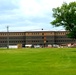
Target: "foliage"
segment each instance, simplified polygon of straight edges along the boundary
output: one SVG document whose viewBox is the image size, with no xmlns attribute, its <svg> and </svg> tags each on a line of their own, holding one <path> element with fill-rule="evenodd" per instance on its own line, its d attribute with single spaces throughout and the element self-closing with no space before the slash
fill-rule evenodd
<svg viewBox="0 0 76 75">
<path fill-rule="evenodd" d="M 68 36 L 71 38 L 76 38 L 76 2 L 71 2 L 68 4 L 65 2 L 64 2 L 61 7 L 53 8 L 53 16 L 55 19 L 51 22 L 50 23 L 55 26 L 58 27 L 59 26 L 63 26 L 67 32 L 68 30 L 69 32 Z"/>
</svg>

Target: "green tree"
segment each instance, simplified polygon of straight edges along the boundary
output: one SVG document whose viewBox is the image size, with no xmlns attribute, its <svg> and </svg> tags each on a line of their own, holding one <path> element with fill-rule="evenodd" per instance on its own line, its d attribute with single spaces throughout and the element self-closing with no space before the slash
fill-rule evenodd
<svg viewBox="0 0 76 75">
<path fill-rule="evenodd" d="M 55 8 L 53 8 L 53 14 L 54 20 L 51 22 L 50 23 L 55 26 L 58 27 L 59 26 L 63 26 L 67 32 L 68 30 L 69 32 L 67 35 L 69 36 L 67 37 L 74 38 L 76 39 L 76 2 L 70 2 L 68 5 L 65 1 L 62 5 L 62 6 Z"/>
</svg>

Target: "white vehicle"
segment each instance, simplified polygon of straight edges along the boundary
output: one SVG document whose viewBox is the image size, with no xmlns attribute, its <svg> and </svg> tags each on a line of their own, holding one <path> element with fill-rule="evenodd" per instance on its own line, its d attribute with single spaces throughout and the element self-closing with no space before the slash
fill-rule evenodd
<svg viewBox="0 0 76 75">
<path fill-rule="evenodd" d="M 9 45 L 9 48 L 17 48 L 17 45 Z"/>
<path fill-rule="evenodd" d="M 34 45 L 34 48 L 40 48 L 40 45 Z"/>
<path fill-rule="evenodd" d="M 24 46 L 28 48 L 29 48 L 33 45 L 29 44 L 27 45 Z"/>
</svg>

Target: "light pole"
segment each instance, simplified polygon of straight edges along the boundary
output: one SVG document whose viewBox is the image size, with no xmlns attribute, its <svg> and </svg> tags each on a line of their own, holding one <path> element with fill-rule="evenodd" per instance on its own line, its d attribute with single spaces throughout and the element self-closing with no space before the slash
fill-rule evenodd
<svg viewBox="0 0 76 75">
<path fill-rule="evenodd" d="M 9 49 L 9 26 L 7 26 L 7 49 Z"/>
</svg>

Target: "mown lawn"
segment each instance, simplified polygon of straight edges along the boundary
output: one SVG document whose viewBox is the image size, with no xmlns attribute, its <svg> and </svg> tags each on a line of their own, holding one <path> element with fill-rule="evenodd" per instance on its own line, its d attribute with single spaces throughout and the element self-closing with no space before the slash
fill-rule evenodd
<svg viewBox="0 0 76 75">
<path fill-rule="evenodd" d="M 27 48 L 23 49 L 8 49 L 10 50 L 4 49 L 0 49 L 0 75 L 76 75 L 76 48 Z"/>
</svg>

